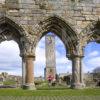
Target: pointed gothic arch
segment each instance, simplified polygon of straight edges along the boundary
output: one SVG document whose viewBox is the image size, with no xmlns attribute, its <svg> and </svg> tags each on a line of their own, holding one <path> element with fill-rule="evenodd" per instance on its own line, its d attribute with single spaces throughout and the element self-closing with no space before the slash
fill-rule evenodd
<svg viewBox="0 0 100 100">
<path fill-rule="evenodd" d="M 87 27 L 83 29 L 83 31 L 79 34 L 84 34 L 82 35 L 81 36 L 80 41 L 82 42 L 82 46 L 85 47 L 85 45 L 86 45 L 90 42 L 96 41 L 94 42 L 100 43 L 100 21 L 98 20 L 99 21 L 95 21 L 91 22 L 88 26 L 87 24 Z"/>
<path fill-rule="evenodd" d="M 1 17 L 0 20 L 0 42 L 7 40 L 10 41 L 8 40 L 13 40 L 17 42 L 19 46 L 20 50 L 21 56 L 25 54 L 26 54 L 27 50 L 29 53 L 30 51 L 34 52 L 31 50 L 29 51 L 29 47 L 31 49 L 32 47 L 31 43 L 32 43 L 31 37 L 30 37 L 28 33 L 24 28 L 23 26 L 22 28 L 22 26 L 11 19 L 10 19 L 7 17 Z M 29 46 L 28 45 L 29 43 Z"/>
<path fill-rule="evenodd" d="M 51 16 L 37 24 L 34 28 L 35 29 L 33 29 L 35 33 L 34 33 L 33 37 L 34 35 L 34 47 L 35 49 L 37 45 L 41 38 L 47 34 L 48 32 L 52 32 L 58 36 L 64 44 L 65 46 L 66 51 L 66 55 L 71 61 L 72 59 L 72 80 L 71 87 L 74 88 L 80 88 L 84 87 L 84 85 L 82 75 L 82 63 L 81 63 L 83 55 L 79 54 L 81 53 L 80 47 L 78 45 L 79 41 L 79 37 L 77 33 L 73 27 L 72 29 L 72 26 L 61 18 L 57 16 L 53 15 L 55 16 Z"/>
<path fill-rule="evenodd" d="M 25 88 L 28 87 L 28 83 L 29 85 L 30 86 L 29 82 L 30 83 L 31 83 L 34 88 L 33 73 L 33 59 L 34 61 L 33 47 L 31 43 L 32 43 L 32 42 L 29 35 L 28 35 L 27 31 L 25 31 L 23 27 L 12 20 L 6 17 L 2 17 L 1 19 L 0 17 L 0 42 L 7 40 L 10 41 L 8 40 L 12 40 L 16 41 L 19 47 L 20 53 L 21 58 L 22 56 L 22 85 L 23 89 L 25 86 Z"/>
<path fill-rule="evenodd" d="M 70 54 L 74 52 L 75 49 L 76 51 L 76 47 L 78 39 L 77 31 L 73 28 L 71 24 L 67 23 L 66 22 L 66 21 L 59 17 L 55 15 L 53 16 L 51 16 L 42 21 L 37 25 L 35 25 L 37 26 L 33 29 L 37 31 L 36 32 L 35 35 L 36 33 L 35 44 L 36 46 L 37 44 L 43 36 L 47 34 L 48 32 L 52 32 L 58 36 L 62 41 L 64 44 L 68 54 Z"/>
<path fill-rule="evenodd" d="M 10 40 L 10 39 L 15 39 L 16 42 L 18 41 L 16 39 L 20 39 L 20 37 L 25 36 L 26 35 L 26 32 L 25 32 L 24 28 L 21 27 L 21 25 L 20 25 L 15 22 L 14 21 L 6 17 L 2 17 L 2 18 L 0 18 L 0 39 L 2 42 L 3 40 Z M 11 35 L 10 37 L 8 35 Z M 15 39 L 15 38 L 17 38 Z"/>
</svg>

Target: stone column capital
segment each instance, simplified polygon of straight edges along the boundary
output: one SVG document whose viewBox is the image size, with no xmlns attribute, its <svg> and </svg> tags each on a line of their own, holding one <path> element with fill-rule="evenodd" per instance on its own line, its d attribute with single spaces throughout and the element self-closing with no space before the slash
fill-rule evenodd
<svg viewBox="0 0 100 100">
<path fill-rule="evenodd" d="M 20 56 L 24 59 L 32 58 L 34 62 L 35 58 L 35 55 L 30 53 L 31 54 L 20 54 Z"/>
<path fill-rule="evenodd" d="M 79 54 L 81 55 L 73 54 L 67 54 L 66 57 L 68 57 L 69 60 L 71 60 L 75 58 L 83 58 L 85 56 L 83 55 Z"/>
</svg>

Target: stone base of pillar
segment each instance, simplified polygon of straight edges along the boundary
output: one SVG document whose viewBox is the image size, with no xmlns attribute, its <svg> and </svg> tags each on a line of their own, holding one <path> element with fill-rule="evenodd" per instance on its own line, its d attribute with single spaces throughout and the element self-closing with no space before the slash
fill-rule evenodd
<svg viewBox="0 0 100 100">
<path fill-rule="evenodd" d="M 22 85 L 22 88 L 26 90 L 36 90 L 36 88 L 34 84 L 32 83 L 33 84 L 28 84 Z"/>
<path fill-rule="evenodd" d="M 73 83 L 75 84 L 71 84 L 71 88 L 74 89 L 84 89 L 85 88 L 85 84 L 83 83 Z"/>
</svg>

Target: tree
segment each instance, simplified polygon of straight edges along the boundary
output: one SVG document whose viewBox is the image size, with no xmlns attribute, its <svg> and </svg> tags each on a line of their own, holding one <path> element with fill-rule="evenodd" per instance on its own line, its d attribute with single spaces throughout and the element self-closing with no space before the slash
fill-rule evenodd
<svg viewBox="0 0 100 100">
<path fill-rule="evenodd" d="M 93 71 L 93 73 L 100 73 L 100 67 L 96 67 Z"/>
<path fill-rule="evenodd" d="M 96 67 L 93 71 L 93 77 L 94 81 L 98 81 L 96 82 L 100 81 L 100 67 Z"/>
</svg>

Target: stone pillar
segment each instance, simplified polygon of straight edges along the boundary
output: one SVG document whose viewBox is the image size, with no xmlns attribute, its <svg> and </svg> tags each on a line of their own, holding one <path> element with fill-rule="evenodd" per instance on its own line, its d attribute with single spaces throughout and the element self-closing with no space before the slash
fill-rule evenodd
<svg viewBox="0 0 100 100">
<path fill-rule="evenodd" d="M 26 65 L 24 57 L 22 59 L 22 85 L 25 85 L 25 81 L 26 73 Z"/>
<path fill-rule="evenodd" d="M 83 74 L 82 61 L 83 57 L 80 57 L 80 83 L 81 83 L 85 86 L 83 79 Z"/>
<path fill-rule="evenodd" d="M 75 56 L 77 55 L 71 57 L 72 63 L 72 79 L 71 88 L 80 89 L 84 87 L 85 86 L 83 82 L 83 78 L 82 65 L 82 58 L 84 57 L 80 56 Z"/>
<path fill-rule="evenodd" d="M 34 90 L 36 89 L 34 83 L 34 76 L 33 69 L 34 65 L 33 67 L 33 61 L 35 58 L 35 57 L 31 55 L 26 55 L 28 56 L 24 56 L 23 60 L 23 64 L 21 65 L 23 65 L 22 70 L 23 68 L 22 75 L 23 80 L 22 78 L 23 82 L 22 80 L 23 83 L 22 84 L 23 89 Z"/>
</svg>

